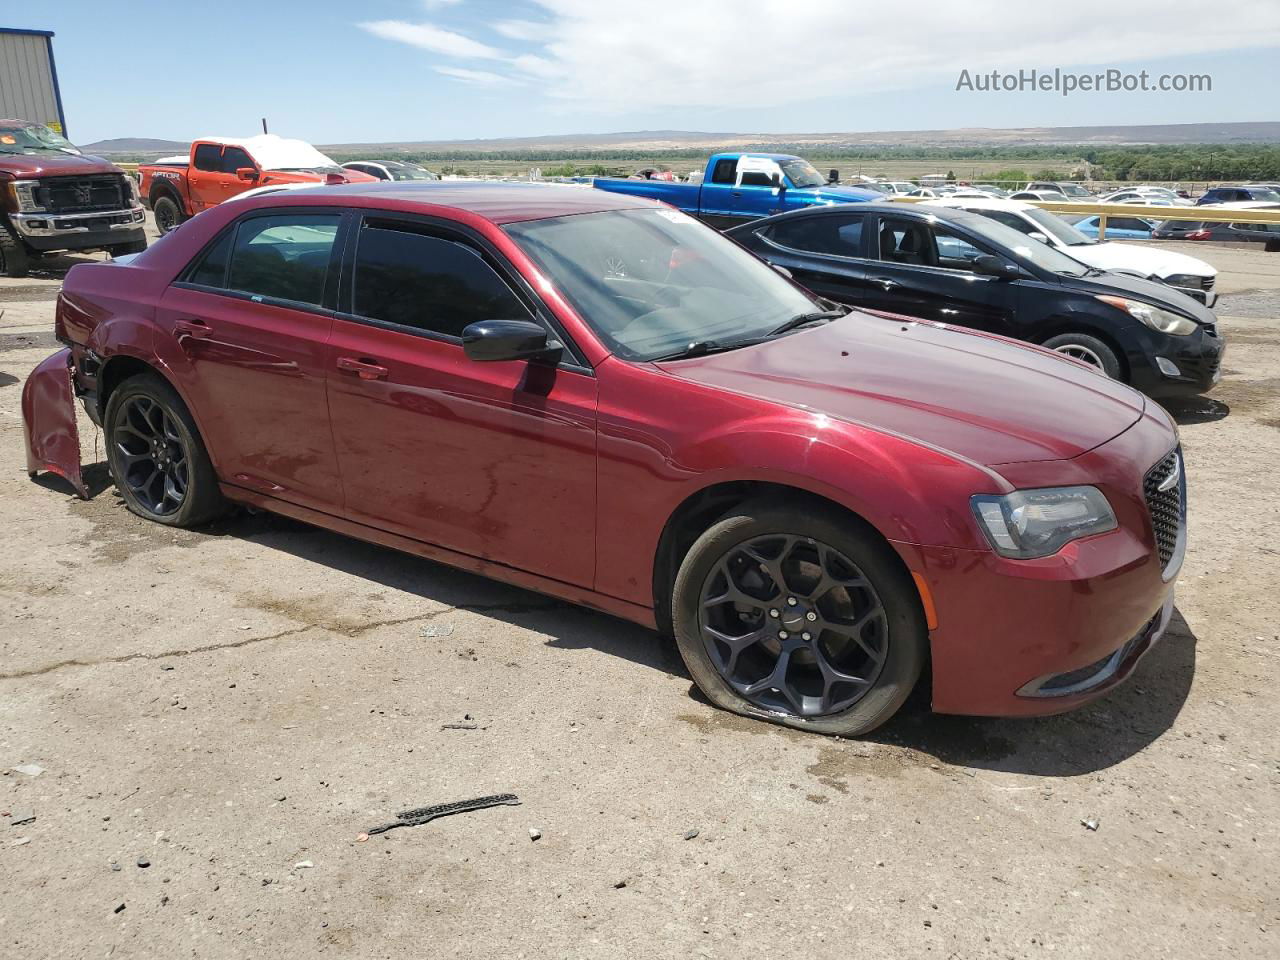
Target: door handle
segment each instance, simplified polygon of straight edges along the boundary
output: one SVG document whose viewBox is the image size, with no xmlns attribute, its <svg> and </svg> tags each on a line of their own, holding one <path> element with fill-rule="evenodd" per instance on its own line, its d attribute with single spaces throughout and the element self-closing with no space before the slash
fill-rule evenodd
<svg viewBox="0 0 1280 960">
<path fill-rule="evenodd" d="M 373 380 L 386 379 L 389 372 L 387 368 L 378 364 L 369 358 L 362 358 L 358 359 L 347 357 L 339 357 L 336 361 L 337 368 L 344 372 L 354 373 L 364 380 Z"/>
<path fill-rule="evenodd" d="M 880 277 L 882 278 L 872 278 L 872 282 L 881 286 L 885 291 L 889 291 L 894 287 L 898 285 L 895 281 L 889 278 Z"/>
<path fill-rule="evenodd" d="M 179 319 L 174 321 L 173 330 L 175 336 L 189 336 L 195 339 L 205 339 L 212 335 L 212 329 L 203 321 L 196 319 Z"/>
</svg>

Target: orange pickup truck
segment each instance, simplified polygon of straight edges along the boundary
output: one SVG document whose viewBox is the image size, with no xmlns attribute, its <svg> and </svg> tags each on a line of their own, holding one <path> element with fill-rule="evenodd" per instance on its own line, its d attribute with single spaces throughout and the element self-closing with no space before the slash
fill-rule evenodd
<svg viewBox="0 0 1280 960">
<path fill-rule="evenodd" d="M 345 169 L 304 141 L 265 134 L 245 139 L 205 138 L 192 142 L 189 157 L 171 157 L 139 165 L 140 191 L 144 205 L 153 210 L 158 230 L 164 234 L 201 211 L 248 190 L 271 184 L 301 183 L 332 184 L 376 181 L 376 177 Z"/>
</svg>

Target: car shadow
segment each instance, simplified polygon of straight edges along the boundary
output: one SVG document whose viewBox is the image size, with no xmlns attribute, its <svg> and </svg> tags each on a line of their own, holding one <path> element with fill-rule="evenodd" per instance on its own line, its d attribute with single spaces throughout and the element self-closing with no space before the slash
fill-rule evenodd
<svg viewBox="0 0 1280 960">
<path fill-rule="evenodd" d="M 1161 401 L 1161 405 L 1179 425 L 1199 424 L 1213 422 L 1224 419 L 1231 414 L 1231 407 L 1225 402 L 1204 396 L 1169 398 Z"/>
<path fill-rule="evenodd" d="M 1173 725 L 1190 690 L 1195 670 L 1196 636 L 1177 610 L 1162 640 L 1145 656 L 1128 681 L 1098 701 L 1069 714 L 1039 718 L 969 718 L 933 714 L 928 708 L 927 679 L 894 719 L 862 740 L 912 749 L 949 765 L 1039 776 L 1073 776 L 1092 773 L 1128 759 L 1158 739 Z M 648 629 L 602 613 L 438 563 L 265 512 L 240 510 L 190 533 L 198 537 L 233 537 L 334 569 L 379 587 L 406 593 L 438 605 L 469 611 L 545 635 L 548 648 L 600 652 L 689 681 L 689 699 L 714 710 L 693 684 L 673 643 Z M 111 484 L 104 464 L 92 464 L 84 469 L 85 480 L 95 497 Z M 39 482 L 50 488 L 71 489 L 60 478 L 42 475 Z M 332 626 L 318 620 L 316 627 L 349 630 L 351 625 Z"/>
</svg>

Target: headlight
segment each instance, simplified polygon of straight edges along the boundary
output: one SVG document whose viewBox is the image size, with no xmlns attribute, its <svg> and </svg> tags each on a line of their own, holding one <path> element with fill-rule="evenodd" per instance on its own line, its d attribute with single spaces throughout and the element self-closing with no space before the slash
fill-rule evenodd
<svg viewBox="0 0 1280 960">
<path fill-rule="evenodd" d="M 35 195 L 40 182 L 32 180 L 16 180 L 10 182 L 8 186 L 9 191 L 18 212 L 42 212 L 44 208 L 37 200 Z"/>
<path fill-rule="evenodd" d="M 1005 496 L 979 495 L 970 498 L 974 513 L 995 550 L 1003 556 L 1024 559 L 1051 555 L 1073 540 L 1115 529 L 1118 523 L 1106 497 L 1096 488 L 1089 485 L 1016 491 Z"/>
<path fill-rule="evenodd" d="M 1197 327 L 1196 322 L 1178 314 L 1163 310 L 1147 303 L 1110 295 L 1097 295 L 1097 299 L 1129 314 L 1153 330 L 1170 335 L 1185 336 L 1194 333 Z"/>
<path fill-rule="evenodd" d="M 1188 274 L 1176 274 L 1161 278 L 1163 282 L 1171 286 L 1180 287 L 1186 287 L 1198 289 L 1202 289 L 1204 285 L 1204 278 L 1198 275 Z"/>
</svg>

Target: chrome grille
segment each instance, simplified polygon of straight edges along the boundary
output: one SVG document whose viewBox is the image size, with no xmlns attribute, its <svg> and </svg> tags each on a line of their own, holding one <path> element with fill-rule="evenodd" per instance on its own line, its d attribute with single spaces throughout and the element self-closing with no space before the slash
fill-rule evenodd
<svg viewBox="0 0 1280 960">
<path fill-rule="evenodd" d="M 129 195 L 122 174 L 104 174 L 91 176 L 42 178 L 36 193 L 36 200 L 47 212 L 64 214 L 102 210 L 118 210 L 129 206 Z"/>
<path fill-rule="evenodd" d="M 1174 449 L 1149 470 L 1144 479 L 1144 496 L 1151 518 L 1154 535 L 1162 570 L 1167 570 L 1178 550 L 1185 526 L 1185 481 L 1180 447 Z"/>
</svg>

